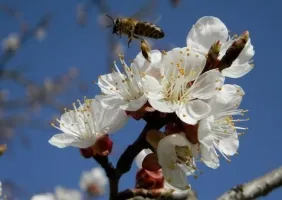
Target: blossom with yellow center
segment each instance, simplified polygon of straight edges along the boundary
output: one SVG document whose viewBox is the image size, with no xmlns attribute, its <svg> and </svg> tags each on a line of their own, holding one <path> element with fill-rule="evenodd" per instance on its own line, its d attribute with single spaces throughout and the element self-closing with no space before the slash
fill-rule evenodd
<svg viewBox="0 0 282 200">
<path fill-rule="evenodd" d="M 62 115 L 60 119 L 57 119 L 58 125 L 53 124 L 51 125 L 64 133 L 54 135 L 49 141 L 49 143 L 60 148 L 62 148 L 70 146 L 82 148 L 87 148 L 94 145 L 97 140 L 103 136 L 114 132 L 120 129 L 127 121 L 128 117 L 124 111 L 118 108 L 114 109 L 107 109 L 102 106 L 99 102 L 94 99 L 86 99 L 82 105 L 78 100 L 79 106 L 78 108 L 75 103 L 73 105 L 74 109 L 67 111 Z"/>
<path fill-rule="evenodd" d="M 162 167 L 163 174 L 167 182 L 174 187 L 182 190 L 189 189 L 190 187 L 187 182 L 186 176 L 191 175 L 197 176 L 194 174 L 197 169 L 195 164 L 194 157 L 197 152 L 196 150 L 197 146 L 190 143 L 187 138 L 180 133 L 178 134 L 174 134 L 167 136 L 160 140 L 157 149 L 158 159 L 159 163 Z"/>
<path fill-rule="evenodd" d="M 210 114 L 211 115 L 204 119 L 199 122 L 198 131 L 198 138 L 200 143 L 200 147 L 201 159 L 206 165 L 212 168 L 216 168 L 219 166 L 219 162 L 218 155 L 217 151 L 219 151 L 226 160 L 230 161 L 229 156 L 236 154 L 239 146 L 238 131 L 247 130 L 247 128 L 237 126 L 236 123 L 239 122 L 246 121 L 249 119 L 234 119 L 233 116 L 243 115 L 247 111 L 238 108 L 242 100 L 242 96 L 245 94 L 242 88 L 236 85 L 232 85 L 226 84 L 219 93 L 208 101 L 212 109 Z"/>
<path fill-rule="evenodd" d="M 139 53 L 133 61 L 129 67 L 124 60 L 124 56 L 120 55 L 121 64 L 123 68 L 123 72 L 121 72 L 115 62 L 114 64 L 114 68 L 112 73 L 100 76 L 97 84 L 100 87 L 103 94 L 101 95 L 97 95 L 96 98 L 104 107 L 111 108 L 120 108 L 126 111 L 137 111 L 147 102 L 147 98 L 144 94 L 143 89 L 143 85 L 141 79 L 143 73 L 145 72 L 149 73 L 150 72 L 159 71 L 153 66 L 160 61 L 162 56 L 161 52 L 155 50 L 150 52 L 151 63 L 150 63 Z"/>
<path fill-rule="evenodd" d="M 153 108 L 161 112 L 167 113 L 171 113 L 175 112 L 180 119 L 186 123 L 194 125 L 201 119 L 205 117 L 209 114 L 211 107 L 204 100 L 208 99 L 215 95 L 220 89 L 224 82 L 224 78 L 220 72 L 216 70 L 211 70 L 201 74 L 206 62 L 206 57 L 187 48 L 176 48 L 164 54 L 160 63 L 158 63 L 161 76 L 155 76 L 147 74 L 143 75 L 143 87 L 149 102 Z"/>
</svg>

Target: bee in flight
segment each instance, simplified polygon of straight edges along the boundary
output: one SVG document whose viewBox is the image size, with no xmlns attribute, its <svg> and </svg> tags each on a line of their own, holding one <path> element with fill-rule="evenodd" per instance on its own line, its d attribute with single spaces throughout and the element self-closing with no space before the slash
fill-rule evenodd
<svg viewBox="0 0 282 200">
<path fill-rule="evenodd" d="M 127 35 L 128 37 L 128 48 L 133 38 L 138 39 L 142 42 L 145 40 L 141 38 L 142 36 L 155 39 L 160 39 L 164 37 L 165 35 L 162 29 L 154 24 L 149 22 L 141 21 L 131 18 L 119 18 L 113 19 L 110 15 L 105 15 L 108 17 L 112 20 L 113 24 L 114 25 L 107 26 L 109 27 L 113 26 L 113 34 L 117 34 L 121 37 L 123 35 Z"/>
</svg>

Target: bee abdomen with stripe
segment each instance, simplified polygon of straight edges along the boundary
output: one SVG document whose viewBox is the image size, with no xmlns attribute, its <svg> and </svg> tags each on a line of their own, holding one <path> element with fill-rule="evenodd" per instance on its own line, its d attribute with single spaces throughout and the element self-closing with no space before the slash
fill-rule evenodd
<svg viewBox="0 0 282 200">
<path fill-rule="evenodd" d="M 138 22 L 135 27 L 134 34 L 147 37 L 149 38 L 160 39 L 164 37 L 165 35 L 162 29 L 159 27 L 151 23 L 147 22 Z"/>
</svg>

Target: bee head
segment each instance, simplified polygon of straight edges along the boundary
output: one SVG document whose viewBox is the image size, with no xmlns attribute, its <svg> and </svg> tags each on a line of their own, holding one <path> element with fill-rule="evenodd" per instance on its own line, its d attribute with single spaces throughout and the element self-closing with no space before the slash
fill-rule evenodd
<svg viewBox="0 0 282 200">
<path fill-rule="evenodd" d="M 114 34 L 116 34 L 119 29 L 121 21 L 121 18 L 116 18 L 118 19 L 114 20 L 113 33 Z"/>
</svg>

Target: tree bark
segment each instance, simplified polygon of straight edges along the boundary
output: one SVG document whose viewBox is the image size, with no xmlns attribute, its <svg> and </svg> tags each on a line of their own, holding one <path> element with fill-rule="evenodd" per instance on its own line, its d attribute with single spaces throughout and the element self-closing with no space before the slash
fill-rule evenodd
<svg viewBox="0 0 282 200">
<path fill-rule="evenodd" d="M 277 188 L 282 186 L 282 165 L 281 167 L 267 174 L 248 183 L 242 184 L 235 187 L 225 193 L 220 197 L 219 196 L 218 200 L 249 200 L 268 195 L 271 191 Z"/>
</svg>

